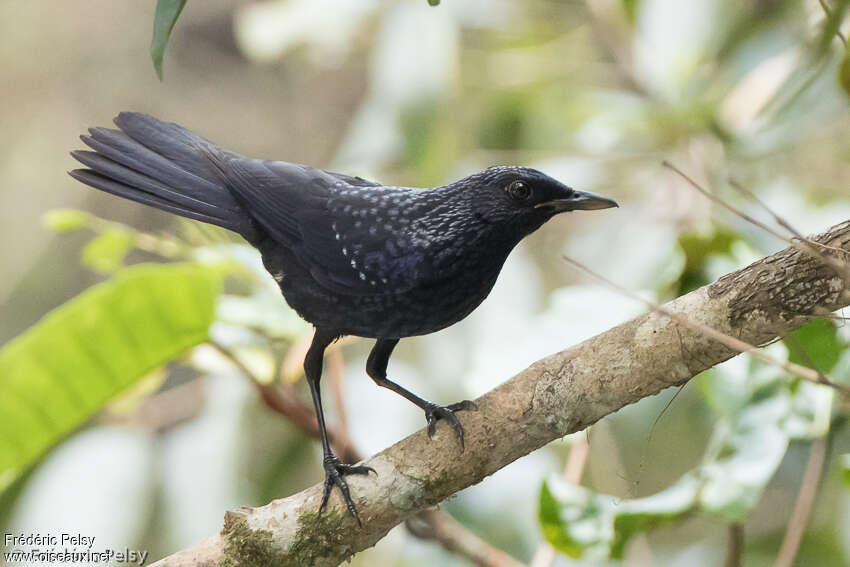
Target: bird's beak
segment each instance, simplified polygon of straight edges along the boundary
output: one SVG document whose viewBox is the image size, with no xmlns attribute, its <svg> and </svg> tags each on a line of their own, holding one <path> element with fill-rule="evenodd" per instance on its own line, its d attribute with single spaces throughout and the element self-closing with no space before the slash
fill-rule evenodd
<svg viewBox="0 0 850 567">
<path fill-rule="evenodd" d="M 587 192 L 579 191 L 573 191 L 570 196 L 565 198 L 552 200 L 536 205 L 535 208 L 548 208 L 556 212 L 563 212 L 575 210 L 594 210 L 618 207 L 618 205 L 614 200 Z"/>
</svg>

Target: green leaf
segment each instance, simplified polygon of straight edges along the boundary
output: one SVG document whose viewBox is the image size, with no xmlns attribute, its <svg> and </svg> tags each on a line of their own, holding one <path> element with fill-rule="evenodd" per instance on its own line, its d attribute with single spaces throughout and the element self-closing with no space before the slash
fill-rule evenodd
<svg viewBox="0 0 850 567">
<path fill-rule="evenodd" d="M 123 266 L 125 257 L 134 243 L 134 236 L 131 231 L 119 228 L 110 228 L 89 242 L 82 251 L 82 263 L 86 266 L 101 274 L 110 274 L 115 272 Z"/>
<path fill-rule="evenodd" d="M 594 558 L 622 558 L 626 542 L 634 533 L 677 519 L 691 508 L 696 500 L 700 484 L 694 475 L 685 477 L 668 489 L 646 498 L 631 500 L 623 500 L 597 493 L 554 476 L 545 481 L 541 490 L 539 517 L 544 536 L 554 548 L 574 558 L 587 556 Z"/>
<path fill-rule="evenodd" d="M 702 510 L 727 522 L 743 522 L 758 502 L 767 484 L 772 477 L 787 450 L 789 439 L 775 424 L 767 423 L 760 427 L 757 422 L 751 427 L 743 427 L 739 424 L 720 444 L 721 457 L 707 463 L 696 471 L 701 483 L 699 505 Z M 760 408 L 759 414 L 781 411 L 780 405 L 771 400 L 766 407 Z"/>
<path fill-rule="evenodd" d="M 711 256 L 727 256 L 731 255 L 733 243 L 741 238 L 738 234 L 726 228 L 714 225 L 709 232 L 700 232 L 694 231 L 681 234 L 678 239 L 678 243 L 685 256 L 685 262 L 684 269 L 681 275 L 679 287 L 679 294 L 685 294 L 708 283 L 712 280 L 706 272 L 706 263 Z"/>
<path fill-rule="evenodd" d="M 160 80 L 163 80 L 163 74 L 162 67 L 165 50 L 173 29 L 186 3 L 186 0 L 158 0 L 155 13 L 153 31 L 153 35 L 150 52 L 154 67 Z"/>
<path fill-rule="evenodd" d="M 428 4 L 431 6 L 437 6 L 440 4 L 441 0 L 428 0 Z"/>
<path fill-rule="evenodd" d="M 791 333 L 791 339 L 787 341 L 789 350 L 789 361 L 805 366 L 812 367 L 822 372 L 829 372 L 834 368 L 842 353 L 844 345 L 838 336 L 837 329 L 833 322 L 824 318 L 820 318 L 809 323 Z"/>
<path fill-rule="evenodd" d="M 56 232 L 67 232 L 83 228 L 87 225 L 90 216 L 88 212 L 70 209 L 56 209 L 49 211 L 43 215 L 42 220 L 45 226 Z"/>
<path fill-rule="evenodd" d="M 841 477 L 845 485 L 850 486 L 850 453 L 841 456 Z"/>
<path fill-rule="evenodd" d="M 0 349 L 0 461 L 0 491 L 36 461 L 42 454 L 93 415 L 108 402 L 154 369 L 191 347 L 205 341 L 214 316 L 220 281 L 219 270 L 195 264 L 170 264 L 166 265 L 141 265 L 121 271 L 110 280 L 95 286 L 48 314 L 34 326 Z"/>
</svg>

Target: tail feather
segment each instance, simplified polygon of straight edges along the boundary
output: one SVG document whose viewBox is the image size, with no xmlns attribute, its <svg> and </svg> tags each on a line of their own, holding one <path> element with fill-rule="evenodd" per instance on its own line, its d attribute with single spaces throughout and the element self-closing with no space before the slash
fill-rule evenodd
<svg viewBox="0 0 850 567">
<path fill-rule="evenodd" d="M 74 178 L 97 189 L 185 217 L 221 226 L 241 234 L 251 241 L 255 235 L 256 226 L 249 215 L 240 205 L 212 164 L 214 158 L 238 158 L 237 154 L 219 148 L 210 142 L 175 124 L 166 123 L 144 114 L 123 112 L 114 120 L 121 130 L 92 128 L 89 135 L 81 136 L 82 141 L 94 151 L 74 151 L 72 156 L 90 169 L 80 169 L 69 172 Z"/>
<path fill-rule="evenodd" d="M 145 114 L 133 112 L 121 112 L 114 120 L 115 124 L 132 139 L 161 155 L 182 169 L 203 178 L 215 178 L 215 172 L 206 156 L 210 153 L 226 158 L 242 158 L 237 154 L 220 148 L 215 144 L 183 127 L 173 123 L 164 122 Z"/>
<path fill-rule="evenodd" d="M 183 207 L 177 204 L 149 193 L 141 191 L 122 183 L 117 182 L 92 170 L 86 169 L 76 169 L 68 172 L 70 176 L 85 184 L 102 191 L 184 217 L 212 224 L 240 232 L 236 226 L 230 226 L 225 219 L 209 216 L 197 211 Z"/>
<path fill-rule="evenodd" d="M 118 180 L 136 189 L 165 199 L 190 210 L 196 210 L 209 216 L 215 215 L 222 212 L 220 207 L 198 199 L 190 195 L 188 191 L 183 193 L 172 188 L 143 173 L 132 169 L 94 152 L 86 151 L 72 151 L 71 155 L 80 162 L 100 174 L 114 180 Z"/>
<path fill-rule="evenodd" d="M 102 128 L 91 128 L 89 136 L 80 136 L 83 142 L 98 153 L 114 161 L 154 178 L 167 178 L 180 183 L 187 192 L 192 192 L 201 195 L 208 194 L 215 195 L 221 192 L 223 188 L 218 180 L 210 182 L 211 174 L 207 173 L 205 178 L 191 172 L 175 163 L 156 151 L 145 146 L 118 130 Z M 231 202 L 236 205 L 235 201 L 231 198 Z M 229 191 L 222 195 L 229 195 Z"/>
</svg>

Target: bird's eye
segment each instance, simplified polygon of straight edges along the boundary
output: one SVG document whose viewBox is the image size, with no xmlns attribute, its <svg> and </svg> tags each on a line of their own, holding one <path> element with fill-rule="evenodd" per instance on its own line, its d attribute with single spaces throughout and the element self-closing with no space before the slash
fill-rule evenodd
<svg viewBox="0 0 850 567">
<path fill-rule="evenodd" d="M 524 201 L 529 199 L 532 193 L 531 188 L 527 183 L 518 180 L 510 183 L 506 188 L 507 193 L 514 199 L 520 201 Z"/>
</svg>

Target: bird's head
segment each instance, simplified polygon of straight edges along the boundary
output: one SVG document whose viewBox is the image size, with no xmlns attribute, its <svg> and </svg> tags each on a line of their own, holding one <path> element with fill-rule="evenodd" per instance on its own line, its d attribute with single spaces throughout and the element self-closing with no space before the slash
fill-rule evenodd
<svg viewBox="0 0 850 567">
<path fill-rule="evenodd" d="M 492 224 L 514 227 L 525 235 L 535 230 L 556 214 L 570 211 L 603 209 L 619 206 L 612 199 L 573 189 L 535 169 L 512 166 L 495 166 L 461 181 L 467 193 L 473 199 L 471 203 L 476 214 L 482 221 Z"/>
</svg>

